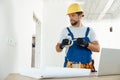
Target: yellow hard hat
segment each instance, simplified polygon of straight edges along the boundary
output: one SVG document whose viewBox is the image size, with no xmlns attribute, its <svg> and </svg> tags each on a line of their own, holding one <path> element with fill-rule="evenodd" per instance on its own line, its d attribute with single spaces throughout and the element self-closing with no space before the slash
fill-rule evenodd
<svg viewBox="0 0 120 80">
<path fill-rule="evenodd" d="M 79 4 L 75 3 L 72 4 L 68 7 L 67 14 L 69 14 L 77 12 L 83 12 L 83 10 Z"/>
</svg>

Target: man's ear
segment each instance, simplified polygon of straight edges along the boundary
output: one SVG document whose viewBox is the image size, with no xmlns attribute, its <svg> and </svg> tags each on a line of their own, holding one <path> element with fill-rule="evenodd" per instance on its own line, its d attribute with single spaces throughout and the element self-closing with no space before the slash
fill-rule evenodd
<svg viewBox="0 0 120 80">
<path fill-rule="evenodd" d="M 82 17 L 84 17 L 84 14 L 82 14 Z"/>
<path fill-rule="evenodd" d="M 78 16 L 80 17 L 78 18 L 84 17 L 84 15 L 82 14 Z"/>
<path fill-rule="evenodd" d="M 84 17 L 84 13 L 82 13 L 82 17 Z"/>
</svg>

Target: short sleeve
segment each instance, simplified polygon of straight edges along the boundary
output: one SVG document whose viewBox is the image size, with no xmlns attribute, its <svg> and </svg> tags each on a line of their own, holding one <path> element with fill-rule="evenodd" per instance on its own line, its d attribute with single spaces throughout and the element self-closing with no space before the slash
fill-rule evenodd
<svg viewBox="0 0 120 80">
<path fill-rule="evenodd" d="M 97 40 L 96 34 L 92 28 L 90 28 L 90 38 L 89 38 L 92 43 L 94 41 Z"/>
<path fill-rule="evenodd" d="M 59 42 L 57 43 L 61 43 L 63 39 L 65 39 L 66 38 L 68 33 L 67 28 L 64 28 L 61 32 L 59 38 Z"/>
</svg>

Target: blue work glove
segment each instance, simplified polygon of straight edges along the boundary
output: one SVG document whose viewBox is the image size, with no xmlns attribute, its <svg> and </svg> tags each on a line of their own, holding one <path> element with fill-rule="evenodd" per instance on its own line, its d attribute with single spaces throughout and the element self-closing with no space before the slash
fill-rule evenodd
<svg viewBox="0 0 120 80">
<path fill-rule="evenodd" d="M 83 47 L 88 47 L 89 43 L 87 42 L 82 38 L 77 38 L 77 44 Z"/>
<path fill-rule="evenodd" d="M 69 39 L 63 39 L 61 44 L 60 45 L 61 50 L 62 49 L 67 45 L 69 45 Z"/>
</svg>

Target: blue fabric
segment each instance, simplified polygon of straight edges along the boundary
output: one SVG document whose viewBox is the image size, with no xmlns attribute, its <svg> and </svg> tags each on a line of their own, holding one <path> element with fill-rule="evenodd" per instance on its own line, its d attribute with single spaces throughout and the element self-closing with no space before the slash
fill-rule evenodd
<svg viewBox="0 0 120 80">
<path fill-rule="evenodd" d="M 64 63 L 64 67 L 68 66 L 67 65 L 67 62 L 69 62 L 65 59 Z"/>
<path fill-rule="evenodd" d="M 76 40 L 75 39 L 73 34 L 67 26 L 67 29 L 69 33 L 68 35 L 72 37 L 72 40 L 74 40 L 74 42 L 72 46 L 70 46 L 66 55 L 65 60 L 64 67 L 66 67 L 67 61 L 70 61 L 74 63 L 78 63 L 81 62 L 83 64 L 90 63 L 92 59 L 91 57 L 92 53 L 88 48 L 80 46 L 81 45 L 78 45 Z M 85 38 L 84 36 L 85 41 L 90 42 L 89 38 L 88 37 L 88 33 L 89 35 L 90 28 L 88 27 L 86 31 Z"/>
<path fill-rule="evenodd" d="M 67 27 L 67 29 L 69 33 L 68 35 L 72 37 L 72 41 L 74 38 L 74 36 L 70 29 Z"/>
<path fill-rule="evenodd" d="M 88 26 L 85 36 L 86 37 L 87 37 L 89 33 L 90 29 Z"/>
</svg>

